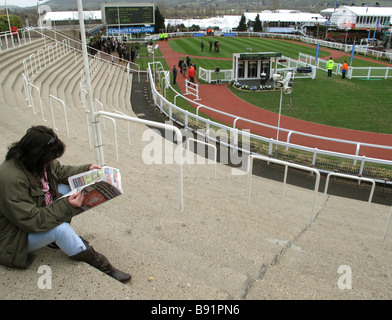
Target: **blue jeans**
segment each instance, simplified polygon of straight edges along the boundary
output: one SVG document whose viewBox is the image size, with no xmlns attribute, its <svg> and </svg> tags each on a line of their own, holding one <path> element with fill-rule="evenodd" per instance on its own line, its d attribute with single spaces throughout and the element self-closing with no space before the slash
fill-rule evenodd
<svg viewBox="0 0 392 320">
<path fill-rule="evenodd" d="M 58 226 L 50 230 L 44 232 L 32 233 L 28 234 L 28 252 L 34 251 L 39 249 L 55 241 L 59 248 L 69 256 L 72 256 L 85 250 L 86 250 L 86 247 L 81 239 L 72 228 L 69 223 L 63 223 Z M 67 193 L 70 190 L 68 186 L 64 185 L 59 185 L 59 191 L 63 194 Z"/>
</svg>

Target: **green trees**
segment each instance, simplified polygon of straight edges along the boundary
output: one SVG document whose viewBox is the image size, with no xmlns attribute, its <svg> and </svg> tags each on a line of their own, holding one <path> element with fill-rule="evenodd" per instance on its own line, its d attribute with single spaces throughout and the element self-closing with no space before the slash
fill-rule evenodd
<svg viewBox="0 0 392 320">
<path fill-rule="evenodd" d="M 14 26 L 18 28 L 19 29 L 23 28 L 23 24 L 22 20 L 19 16 L 13 15 L 9 15 L 10 23 L 11 26 Z M 9 30 L 9 26 L 8 22 L 7 15 L 1 15 L 0 18 L 0 32 L 8 31 Z"/>
<path fill-rule="evenodd" d="M 257 14 L 257 17 L 256 15 L 253 31 L 256 32 L 262 32 L 262 25 L 261 23 L 259 14 Z"/>
<path fill-rule="evenodd" d="M 161 13 L 158 7 L 156 7 L 155 12 L 155 33 L 157 33 L 164 32 L 165 28 L 165 19 Z"/>
<path fill-rule="evenodd" d="M 243 32 L 247 31 L 246 19 L 244 14 L 242 14 L 241 19 L 237 28 L 237 31 Z"/>
</svg>

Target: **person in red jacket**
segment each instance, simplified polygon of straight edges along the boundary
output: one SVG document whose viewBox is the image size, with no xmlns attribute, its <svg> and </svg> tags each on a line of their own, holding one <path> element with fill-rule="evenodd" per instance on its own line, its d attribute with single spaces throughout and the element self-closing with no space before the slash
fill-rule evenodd
<svg viewBox="0 0 392 320">
<path fill-rule="evenodd" d="M 196 72 L 193 66 L 189 66 L 191 67 L 188 70 L 188 75 L 189 81 L 193 83 L 194 85 L 195 81 L 194 78 L 196 74 Z"/>
<path fill-rule="evenodd" d="M 10 30 L 9 30 L 12 34 L 14 42 L 17 42 L 18 40 L 18 32 L 16 27 L 15 26 L 11 26 Z"/>
</svg>

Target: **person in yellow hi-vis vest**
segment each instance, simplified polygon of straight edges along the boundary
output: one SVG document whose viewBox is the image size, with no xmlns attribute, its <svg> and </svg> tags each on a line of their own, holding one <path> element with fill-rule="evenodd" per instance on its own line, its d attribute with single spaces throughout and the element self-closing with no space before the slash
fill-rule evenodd
<svg viewBox="0 0 392 320">
<path fill-rule="evenodd" d="M 326 66 L 328 73 L 328 77 L 331 77 L 334 66 L 334 62 L 332 58 L 331 56 L 326 65 Z"/>
</svg>

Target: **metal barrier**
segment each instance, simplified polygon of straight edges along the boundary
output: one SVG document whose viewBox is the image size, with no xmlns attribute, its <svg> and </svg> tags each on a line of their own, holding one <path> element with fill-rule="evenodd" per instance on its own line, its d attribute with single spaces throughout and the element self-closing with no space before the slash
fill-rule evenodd
<svg viewBox="0 0 392 320">
<path fill-rule="evenodd" d="M 360 181 L 364 181 L 368 182 L 372 184 L 372 186 L 368 200 L 368 203 L 366 211 L 366 217 L 368 217 L 368 213 L 369 213 L 372 200 L 374 194 L 375 186 L 375 180 L 362 177 L 360 177 L 332 172 L 327 175 L 323 199 L 323 204 L 325 207 L 326 200 L 326 196 L 328 189 L 330 178 L 332 176 L 336 176 L 341 177 L 347 179 L 352 179 Z M 389 231 L 391 222 L 392 220 L 392 205 L 390 211 L 388 218 L 385 229 L 383 237 L 383 240 L 385 240 Z"/>
<path fill-rule="evenodd" d="M 342 159 L 348 159 L 352 161 L 354 165 L 358 162 L 361 163 L 358 174 L 364 174 L 363 170 L 366 164 L 374 164 L 392 167 L 392 161 L 367 157 L 358 155 L 361 146 L 376 148 L 384 150 L 392 150 L 392 146 L 387 146 L 363 143 L 362 142 L 345 140 L 326 137 L 280 128 L 280 131 L 288 134 L 286 142 L 278 141 L 271 138 L 253 134 L 248 134 L 250 138 L 254 139 L 260 142 L 269 144 L 269 150 L 272 150 L 273 145 L 300 151 L 304 151 L 313 155 L 312 165 L 316 164 L 319 156 L 330 156 Z M 244 118 L 206 106 L 185 96 L 178 92 L 169 83 L 163 84 L 174 93 L 174 103 L 170 102 L 155 88 L 152 76 L 150 77 L 150 82 L 153 100 L 155 105 L 165 114 L 169 117 L 169 120 L 176 122 L 186 128 L 190 128 L 189 123 L 191 119 L 197 122 L 203 122 L 207 126 L 211 124 L 217 127 L 243 135 L 243 131 L 237 130 L 236 126 L 238 121 L 242 121 L 260 126 L 261 127 L 277 130 L 276 126 L 266 124 Z M 290 138 L 293 134 L 305 136 L 320 140 L 323 140 L 357 146 L 354 155 L 313 148 L 290 143 Z M 233 125 L 224 125 L 207 119 L 199 115 L 199 111 L 203 109 L 210 110 L 217 114 L 221 114 L 233 119 Z M 179 96 L 195 106 L 196 110 L 196 114 L 184 110 L 176 105 L 176 101 Z M 151 71 L 151 63 L 149 63 L 148 71 L 150 75 Z M 383 181 L 375 179 L 382 183 Z M 326 169 L 324 172 L 328 172 Z"/>
<path fill-rule="evenodd" d="M 42 102 L 40 91 L 40 89 L 36 86 L 29 82 L 28 81 L 29 91 L 29 103 L 28 107 L 31 107 L 32 109 L 34 114 L 38 114 L 37 113 L 34 108 L 34 103 L 31 88 L 32 88 L 36 89 L 38 93 L 38 97 L 40 105 L 42 118 L 45 122 L 46 121 L 44 117 Z"/>
<path fill-rule="evenodd" d="M 187 141 L 187 150 L 186 148 L 187 155 L 186 157 L 188 165 L 189 167 L 189 151 L 190 143 L 191 141 L 202 144 L 209 147 L 213 148 L 214 152 L 214 177 L 216 180 L 217 174 L 217 149 L 215 145 L 202 141 L 192 138 L 188 138 Z"/>
<path fill-rule="evenodd" d="M 118 149 L 117 132 L 117 127 L 115 119 L 111 118 L 112 117 L 102 115 L 101 117 L 104 119 L 106 119 L 111 120 L 113 124 L 114 136 L 115 145 L 116 157 L 117 162 L 119 159 L 118 153 Z"/>
<path fill-rule="evenodd" d="M 193 100 L 201 100 L 199 97 L 199 85 L 186 79 L 185 81 L 186 93 L 183 95 L 192 95 L 196 98 Z"/>
<path fill-rule="evenodd" d="M 281 165 L 285 166 L 284 180 L 283 182 L 284 186 L 283 191 L 283 197 L 285 197 L 286 189 L 286 183 L 287 179 L 288 167 L 291 167 L 297 169 L 314 173 L 316 176 L 315 185 L 313 193 L 313 200 L 311 214 L 310 224 L 313 224 L 314 220 L 316 202 L 320 181 L 320 173 L 318 170 L 311 168 L 292 163 L 271 158 L 263 156 L 255 155 L 250 155 L 248 159 L 249 159 L 248 164 L 248 178 L 247 182 L 248 198 L 248 205 L 250 205 L 251 189 L 251 181 L 253 165 L 253 160 L 256 159 L 262 160 L 266 162 L 270 162 Z"/>
<path fill-rule="evenodd" d="M 375 186 L 375 181 L 372 179 L 356 176 L 332 172 L 330 172 L 327 176 L 324 193 L 323 200 L 323 205 L 325 205 L 326 201 L 326 197 L 328 189 L 330 178 L 332 176 L 336 176 L 348 179 L 353 179 L 355 180 L 368 182 L 372 184 L 372 186 L 369 197 L 368 202 L 368 204 L 366 212 L 366 218 L 370 209 L 371 202 L 374 194 Z"/>
<path fill-rule="evenodd" d="M 383 238 L 385 240 L 389 231 L 391 222 L 392 220 L 392 205 L 391 208 L 389 216 L 385 230 Z"/>
<path fill-rule="evenodd" d="M 182 155 L 183 151 L 182 142 L 183 136 L 180 130 L 176 127 L 172 125 L 156 122 L 118 114 L 101 111 L 99 111 L 94 114 L 95 123 L 99 121 L 98 118 L 104 116 L 111 118 L 115 118 L 123 120 L 128 121 L 134 122 L 154 127 L 171 131 L 176 135 L 177 141 L 177 158 L 175 153 L 174 155 L 177 160 L 178 166 L 179 190 L 179 206 L 181 211 L 184 211 L 183 186 L 183 160 L 182 156 L 179 156 L 178 153 Z M 103 148 L 102 141 L 99 141 L 99 145 Z M 104 163 L 103 152 L 102 152 L 102 160 Z M 100 136 L 100 133 L 97 135 Z"/>
<path fill-rule="evenodd" d="M 52 101 L 53 99 L 60 103 L 63 107 L 64 116 L 66 128 L 67 136 L 69 139 L 69 134 L 68 121 L 67 117 L 66 106 L 64 102 L 60 99 L 52 95 L 49 95 L 50 105 L 52 118 L 53 126 L 57 131 L 59 129 L 57 128 L 56 128 L 54 116 L 53 107 Z"/>
<path fill-rule="evenodd" d="M 320 174 L 318 170 L 295 164 L 258 155 L 251 155 L 248 176 L 249 181 L 248 188 L 249 195 L 248 198 L 248 203 L 250 203 L 250 190 L 251 186 L 250 181 L 252 160 L 256 158 L 275 163 L 285 165 L 284 191 L 282 195 L 285 195 L 287 173 L 288 167 L 292 167 L 308 171 L 317 175 L 316 180 L 316 185 L 319 185 L 319 176 Z M 114 114 L 102 111 L 96 113 L 96 117 L 100 117 L 112 118 L 119 118 L 129 122 L 132 121 L 146 124 L 147 125 L 172 130 L 176 135 L 178 144 L 182 144 L 182 135 L 178 128 L 168 125 L 126 116 L 123 113 L 122 115 Z M 161 108 L 163 103 L 168 104 L 171 110 L 174 109 L 179 111 L 179 108 L 169 102 L 161 96 L 159 97 L 160 102 L 158 104 L 158 96 L 154 85 L 153 94 L 155 103 Z M 182 160 L 179 164 L 180 206 L 182 212 L 184 208 L 183 203 L 183 179 Z M 185 118 L 185 126 L 187 127 L 187 122 L 190 117 L 192 117 L 198 120 L 204 120 L 208 125 L 211 121 L 190 113 L 183 111 Z M 301 147 L 277 141 L 273 141 L 273 139 L 264 139 L 264 141 L 270 141 L 270 143 L 282 145 L 292 148 L 297 148 L 301 149 Z M 63 104 L 65 118 L 67 129 L 67 135 L 69 136 L 65 105 L 63 101 L 51 95 L 49 99 L 54 99 Z M 384 240 L 387 235 L 392 219 L 392 208 L 387 224 L 384 236 Z M 314 217 L 315 202 L 316 194 L 313 200 L 311 223 L 313 223 Z M 28 81 L 26 76 L 24 76 L 24 83 L 33 88 L 38 88 L 30 83 Z M 365 157 L 361 157 L 362 163 L 366 161 L 373 161 L 378 159 L 369 159 Z M 234 129 L 241 134 L 236 128 L 231 128 L 223 125 L 220 127 L 230 130 Z M 316 149 L 315 154 L 320 153 L 328 154 L 324 151 Z M 31 98 L 31 91 L 28 96 L 28 91 L 26 91 L 26 99 Z M 358 157 L 351 157 L 347 155 L 343 155 L 347 158 L 358 159 Z M 380 163 L 391 165 L 389 161 L 381 162 Z M 311 148 L 306 148 L 302 147 L 303 150 L 314 150 Z M 248 134 L 253 138 L 263 138 Z M 331 153 L 335 156 L 339 156 L 339 154 Z M 50 55 L 50 49 L 48 49 L 49 57 Z M 32 112 L 36 113 L 34 107 Z M 53 49 L 52 47 L 52 54 L 54 57 Z M 51 105 L 52 113 L 53 117 L 53 109 Z M 238 116 L 235 121 L 240 119 Z M 215 122 L 214 125 L 219 126 Z M 87 109 L 86 112 L 90 112 Z"/>
</svg>

